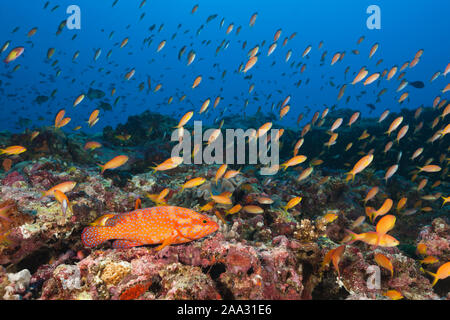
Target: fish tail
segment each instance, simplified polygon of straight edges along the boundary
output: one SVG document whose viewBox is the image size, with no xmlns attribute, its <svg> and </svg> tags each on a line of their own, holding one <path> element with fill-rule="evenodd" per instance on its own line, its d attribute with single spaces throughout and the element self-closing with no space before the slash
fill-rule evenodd
<svg viewBox="0 0 450 320">
<path fill-rule="evenodd" d="M 425 270 L 422 268 L 421 267 L 422 271 L 423 271 L 434 277 L 434 279 L 432 283 L 432 287 L 436 284 L 439 279 L 436 274 L 429 271 Z"/>
<path fill-rule="evenodd" d="M 347 176 L 345 180 L 347 183 L 351 180 L 350 179 L 353 181 L 354 181 L 355 175 L 353 173 L 349 172 L 348 171 Z"/>
<path fill-rule="evenodd" d="M 346 232 L 351 236 L 351 240 L 345 244 L 349 244 L 349 245 L 353 243 L 358 240 L 357 237 L 359 235 L 354 232 L 348 229 L 345 229 Z"/>
<path fill-rule="evenodd" d="M 106 241 L 114 238 L 114 237 L 111 233 L 111 227 L 99 226 L 89 226 L 91 227 L 86 227 L 83 231 L 81 235 L 81 239 L 84 246 L 87 247 L 92 248 Z"/>
<path fill-rule="evenodd" d="M 41 200 L 46 196 L 46 192 L 44 191 L 41 192 L 41 197 L 38 199 Z"/>
<path fill-rule="evenodd" d="M 97 164 L 102 170 L 101 169 L 101 174 L 103 174 L 105 170 L 104 165 L 98 164 Z"/>
</svg>

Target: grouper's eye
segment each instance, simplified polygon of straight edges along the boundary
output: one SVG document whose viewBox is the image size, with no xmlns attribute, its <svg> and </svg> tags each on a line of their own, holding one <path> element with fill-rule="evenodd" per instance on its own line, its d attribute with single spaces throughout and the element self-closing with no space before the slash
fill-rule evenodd
<svg viewBox="0 0 450 320">
<path fill-rule="evenodd" d="M 205 220 L 201 221 L 205 224 L 207 223 L 207 220 Z"/>
</svg>

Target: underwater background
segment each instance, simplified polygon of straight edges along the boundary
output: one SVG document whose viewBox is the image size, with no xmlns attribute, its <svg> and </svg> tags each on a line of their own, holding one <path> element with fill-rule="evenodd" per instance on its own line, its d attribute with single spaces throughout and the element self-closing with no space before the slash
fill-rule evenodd
<svg viewBox="0 0 450 320">
<path fill-rule="evenodd" d="M 0 164 L 0 299 L 450 299 L 449 171 L 449 73 L 450 44 L 448 40 L 450 2 L 442 0 L 432 1 L 258 1 L 116 0 L 40 1 L 18 0 L 2 4 L 0 24 Z M 272 177 L 259 174 L 265 164 L 185 164 L 171 154 L 176 142 L 169 140 L 175 127 L 193 130 L 193 121 L 202 121 L 204 129 L 279 129 L 280 165 Z M 379 6 L 381 29 L 368 29 L 368 6 Z M 80 29 L 68 29 L 66 20 L 73 15 L 65 10 L 71 5 L 79 6 Z M 375 284 L 368 283 L 374 266 Z M 204 146 L 214 143 L 206 138 Z"/>
</svg>

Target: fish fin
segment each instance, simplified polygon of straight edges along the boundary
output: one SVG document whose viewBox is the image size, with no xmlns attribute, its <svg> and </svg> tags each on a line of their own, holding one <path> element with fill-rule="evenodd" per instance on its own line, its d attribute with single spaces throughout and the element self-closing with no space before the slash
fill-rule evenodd
<svg viewBox="0 0 450 320">
<path fill-rule="evenodd" d="M 113 248 L 116 249 L 122 249 L 134 247 L 143 245 L 143 243 L 126 240 L 120 239 L 122 240 L 115 240 L 112 245 Z"/>
<path fill-rule="evenodd" d="M 160 246 L 156 247 L 156 251 L 160 251 L 161 250 L 165 247 L 171 245 L 174 241 L 176 237 L 177 236 L 173 237 L 175 236 L 171 236 L 167 238 L 162 242 L 162 244 Z"/>
<path fill-rule="evenodd" d="M 377 232 L 377 240 L 375 246 L 374 245 L 373 250 L 377 249 L 379 245 L 381 238 L 381 237 Z"/>
<path fill-rule="evenodd" d="M 87 247 L 91 248 L 96 246 L 104 242 L 105 241 L 112 239 L 110 232 L 112 227 L 91 226 L 90 227 L 86 227 L 83 231 L 81 235 L 81 239 L 84 246 Z"/>
</svg>

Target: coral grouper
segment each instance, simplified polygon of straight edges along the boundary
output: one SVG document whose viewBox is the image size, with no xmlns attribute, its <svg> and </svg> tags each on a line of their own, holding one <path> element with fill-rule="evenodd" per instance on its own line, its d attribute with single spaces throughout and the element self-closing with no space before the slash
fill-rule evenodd
<svg viewBox="0 0 450 320">
<path fill-rule="evenodd" d="M 87 247 L 94 247 L 105 241 L 113 239 L 119 239 L 113 242 L 113 248 L 127 248 L 149 244 L 161 244 L 156 250 L 160 250 L 168 245 L 184 243 L 202 238 L 218 230 L 218 224 L 207 217 L 192 210 L 185 208 L 173 206 L 160 206 L 132 211 L 127 213 L 119 214 L 107 220 L 104 226 L 93 226 L 85 228 L 82 233 L 82 242 Z"/>
</svg>

